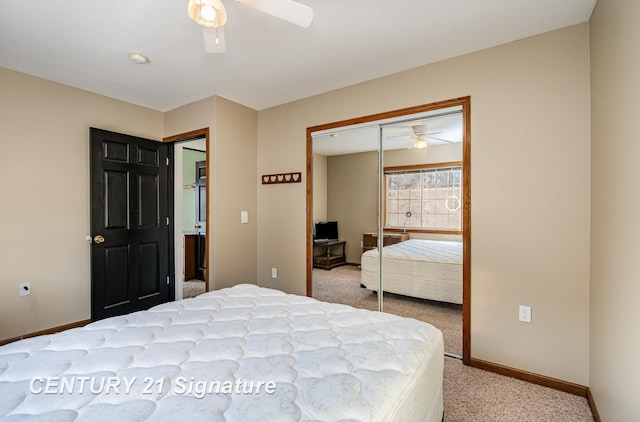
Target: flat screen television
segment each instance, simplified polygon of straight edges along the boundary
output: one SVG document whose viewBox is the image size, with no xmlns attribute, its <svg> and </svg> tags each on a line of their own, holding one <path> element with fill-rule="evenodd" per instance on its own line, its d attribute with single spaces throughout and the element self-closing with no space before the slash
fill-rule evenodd
<svg viewBox="0 0 640 422">
<path fill-rule="evenodd" d="M 338 221 L 319 221 L 314 223 L 314 242 L 322 242 L 338 240 L 339 239 L 338 232 Z"/>
</svg>

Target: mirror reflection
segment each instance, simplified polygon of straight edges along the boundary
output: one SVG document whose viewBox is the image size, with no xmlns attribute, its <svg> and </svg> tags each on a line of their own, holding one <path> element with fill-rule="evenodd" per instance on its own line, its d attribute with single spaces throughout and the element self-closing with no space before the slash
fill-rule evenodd
<svg viewBox="0 0 640 422">
<path fill-rule="evenodd" d="M 461 105 L 449 108 L 313 133 L 313 229 L 314 234 L 312 282 L 314 297 L 321 300 L 388 312 L 429 322 L 444 332 L 446 353 L 462 356 L 462 160 L 463 122 Z"/>
</svg>

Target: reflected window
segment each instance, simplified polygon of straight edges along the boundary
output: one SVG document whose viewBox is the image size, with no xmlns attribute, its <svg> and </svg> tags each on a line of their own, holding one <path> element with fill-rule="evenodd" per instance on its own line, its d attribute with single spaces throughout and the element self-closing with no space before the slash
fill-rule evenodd
<svg viewBox="0 0 640 422">
<path fill-rule="evenodd" d="M 435 164 L 416 166 L 385 168 L 385 228 L 430 232 L 438 232 L 459 234 L 462 229 L 462 171 L 460 163 L 447 163 L 447 165 Z"/>
</svg>

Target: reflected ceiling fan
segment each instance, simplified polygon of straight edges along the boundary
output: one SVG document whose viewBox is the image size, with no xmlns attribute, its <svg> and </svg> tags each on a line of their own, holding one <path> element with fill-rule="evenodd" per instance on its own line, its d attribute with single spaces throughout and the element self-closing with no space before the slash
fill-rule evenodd
<svg viewBox="0 0 640 422">
<path fill-rule="evenodd" d="M 414 149 L 423 150 L 428 147 L 427 139 L 432 139 L 443 142 L 448 143 L 454 143 L 454 141 L 441 138 L 433 136 L 443 132 L 429 132 L 427 125 L 421 124 L 411 126 L 412 132 L 413 130 L 413 135 L 409 136 L 412 141 L 408 147 Z M 396 136 L 387 138 L 388 139 L 407 138 L 407 136 Z"/>
<path fill-rule="evenodd" d="M 223 28 L 227 21 L 227 15 L 223 4 L 221 0 L 189 0 L 188 7 L 188 13 L 191 18 L 203 27 L 203 31 L 206 51 L 210 53 L 219 53 L 226 51 L 225 41 L 225 37 Z M 305 28 L 309 27 L 313 19 L 313 9 L 306 5 L 290 0 L 234 0 L 239 3 Z"/>
</svg>

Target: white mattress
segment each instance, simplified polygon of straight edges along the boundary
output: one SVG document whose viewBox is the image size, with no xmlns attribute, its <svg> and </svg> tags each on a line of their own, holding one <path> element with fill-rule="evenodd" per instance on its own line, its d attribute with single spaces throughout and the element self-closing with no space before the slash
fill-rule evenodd
<svg viewBox="0 0 640 422">
<path fill-rule="evenodd" d="M 181 301 L 164 304 L 145 311 L 99 321 L 77 329 L 21 341 L 0 347 L 0 416 L 12 420 L 65 421 L 266 421 L 440 421 L 442 417 L 443 340 L 441 332 L 431 325 L 416 320 L 329 303 L 250 285 L 240 285 Z M 256 392 L 255 387 L 261 382 L 268 382 L 274 393 Z M 201 385 L 213 390 L 204 394 L 200 389 Z M 224 385 L 233 389 L 224 393 Z"/>
<path fill-rule="evenodd" d="M 406 241 L 383 247 L 383 291 L 421 298 L 453 303 L 462 304 L 462 242 L 440 241 L 412 239 Z M 361 284 L 372 290 L 378 291 L 378 273 L 379 269 L 378 258 L 378 250 L 374 249 L 363 253 L 361 261 Z"/>
</svg>

